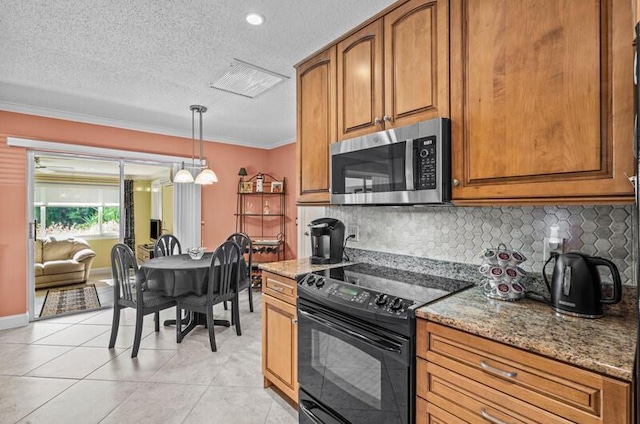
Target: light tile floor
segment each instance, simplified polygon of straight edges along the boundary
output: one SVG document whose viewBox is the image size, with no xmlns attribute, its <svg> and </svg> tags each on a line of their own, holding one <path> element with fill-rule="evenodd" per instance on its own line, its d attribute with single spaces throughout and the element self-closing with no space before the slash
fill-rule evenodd
<svg viewBox="0 0 640 424">
<path fill-rule="evenodd" d="M 241 295 L 241 314 L 242 336 L 236 336 L 234 327 L 216 327 L 217 352 L 210 352 L 207 330 L 199 326 L 179 344 L 175 344 L 175 327 L 161 327 L 159 334 L 154 332 L 152 314 L 146 317 L 140 351 L 136 359 L 130 358 L 135 316 L 132 309 L 123 311 L 116 349 L 108 350 L 112 310 L 103 310 L 39 321 L 22 328 L 0 331 L 0 423 L 167 423 L 294 424 L 298 422 L 298 412 L 274 391 L 262 388 L 261 364 L 261 293 L 254 292 L 254 313 L 249 312 L 247 296 L 244 291 Z M 215 307 L 215 317 L 229 319 L 231 314 L 219 305 Z M 175 309 L 161 312 L 161 320 L 175 317 Z"/>
</svg>

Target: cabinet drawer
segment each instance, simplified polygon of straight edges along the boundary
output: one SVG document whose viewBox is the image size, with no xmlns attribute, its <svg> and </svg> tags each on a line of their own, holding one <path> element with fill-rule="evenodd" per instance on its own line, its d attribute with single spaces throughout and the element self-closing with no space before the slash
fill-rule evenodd
<svg viewBox="0 0 640 424">
<path fill-rule="evenodd" d="M 466 422 L 491 422 L 491 417 L 506 423 L 546 424 L 570 424 L 571 422 L 530 404 L 511 397 L 509 393 L 504 393 L 457 373 L 421 359 L 417 359 L 417 394 L 427 399 L 430 405 L 435 405 L 462 419 Z"/>
<path fill-rule="evenodd" d="M 490 399 L 501 398 L 496 404 L 502 405 L 509 400 L 517 400 L 575 422 L 585 423 L 626 422 L 629 412 L 627 407 L 620 402 L 629 402 L 629 385 L 547 358 L 499 343 L 430 322 L 419 321 L 418 353 L 427 360 L 429 370 L 420 377 L 419 385 L 432 383 L 433 370 L 443 369 L 465 377 L 468 381 L 460 387 L 485 386 L 482 390 L 495 393 Z M 432 387 L 422 387 L 418 393 L 432 392 Z M 428 376 L 425 384 L 424 375 Z"/>
<path fill-rule="evenodd" d="M 416 424 L 466 424 L 466 422 L 430 403 L 419 397 L 416 400 Z"/>
<path fill-rule="evenodd" d="M 292 279 L 267 272 L 263 272 L 263 292 L 284 301 L 292 304 L 296 304 L 297 286 L 296 281 Z"/>
</svg>

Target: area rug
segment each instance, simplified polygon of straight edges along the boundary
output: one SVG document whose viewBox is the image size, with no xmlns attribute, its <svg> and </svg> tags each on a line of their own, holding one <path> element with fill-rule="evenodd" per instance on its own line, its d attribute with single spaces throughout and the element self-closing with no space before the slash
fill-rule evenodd
<svg viewBox="0 0 640 424">
<path fill-rule="evenodd" d="M 43 317 L 57 315 L 77 311 L 81 311 L 95 309 L 101 307 L 96 288 L 94 284 L 91 284 L 80 287 L 48 289 L 39 317 Z"/>
</svg>

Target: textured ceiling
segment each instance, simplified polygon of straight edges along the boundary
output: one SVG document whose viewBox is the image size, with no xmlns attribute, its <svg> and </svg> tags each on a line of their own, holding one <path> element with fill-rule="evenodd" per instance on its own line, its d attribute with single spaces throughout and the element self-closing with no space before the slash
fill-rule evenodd
<svg viewBox="0 0 640 424">
<path fill-rule="evenodd" d="M 295 139 L 295 75 L 294 64 L 391 4 L 391 0 L 138 0 L 0 0 L 0 109 L 191 137 L 191 104 L 202 104 L 210 109 L 203 117 L 204 139 L 267 148 L 288 143 Z M 233 57 L 290 77 L 287 81 L 254 100 L 208 88 L 209 84 L 226 70 Z M 266 23 L 259 27 L 248 25 L 243 18 L 250 10 L 266 16 Z"/>
</svg>

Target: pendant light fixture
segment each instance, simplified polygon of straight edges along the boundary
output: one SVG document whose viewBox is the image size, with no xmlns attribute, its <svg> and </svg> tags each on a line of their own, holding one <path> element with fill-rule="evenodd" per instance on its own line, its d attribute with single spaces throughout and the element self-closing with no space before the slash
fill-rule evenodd
<svg viewBox="0 0 640 424">
<path fill-rule="evenodd" d="M 181 170 L 174 176 L 174 182 L 181 183 L 189 183 L 194 182 L 200 185 L 209 185 L 219 181 L 216 175 L 207 165 L 203 165 L 203 139 L 202 116 L 207 110 L 206 106 L 196 105 L 191 105 L 190 109 L 192 113 L 192 164 L 190 168 L 201 170 L 194 180 L 193 175 L 189 170 L 185 169 L 184 162 Z M 195 115 L 196 111 L 199 115 L 199 141 L 200 145 L 199 164 L 195 165 Z"/>
</svg>

